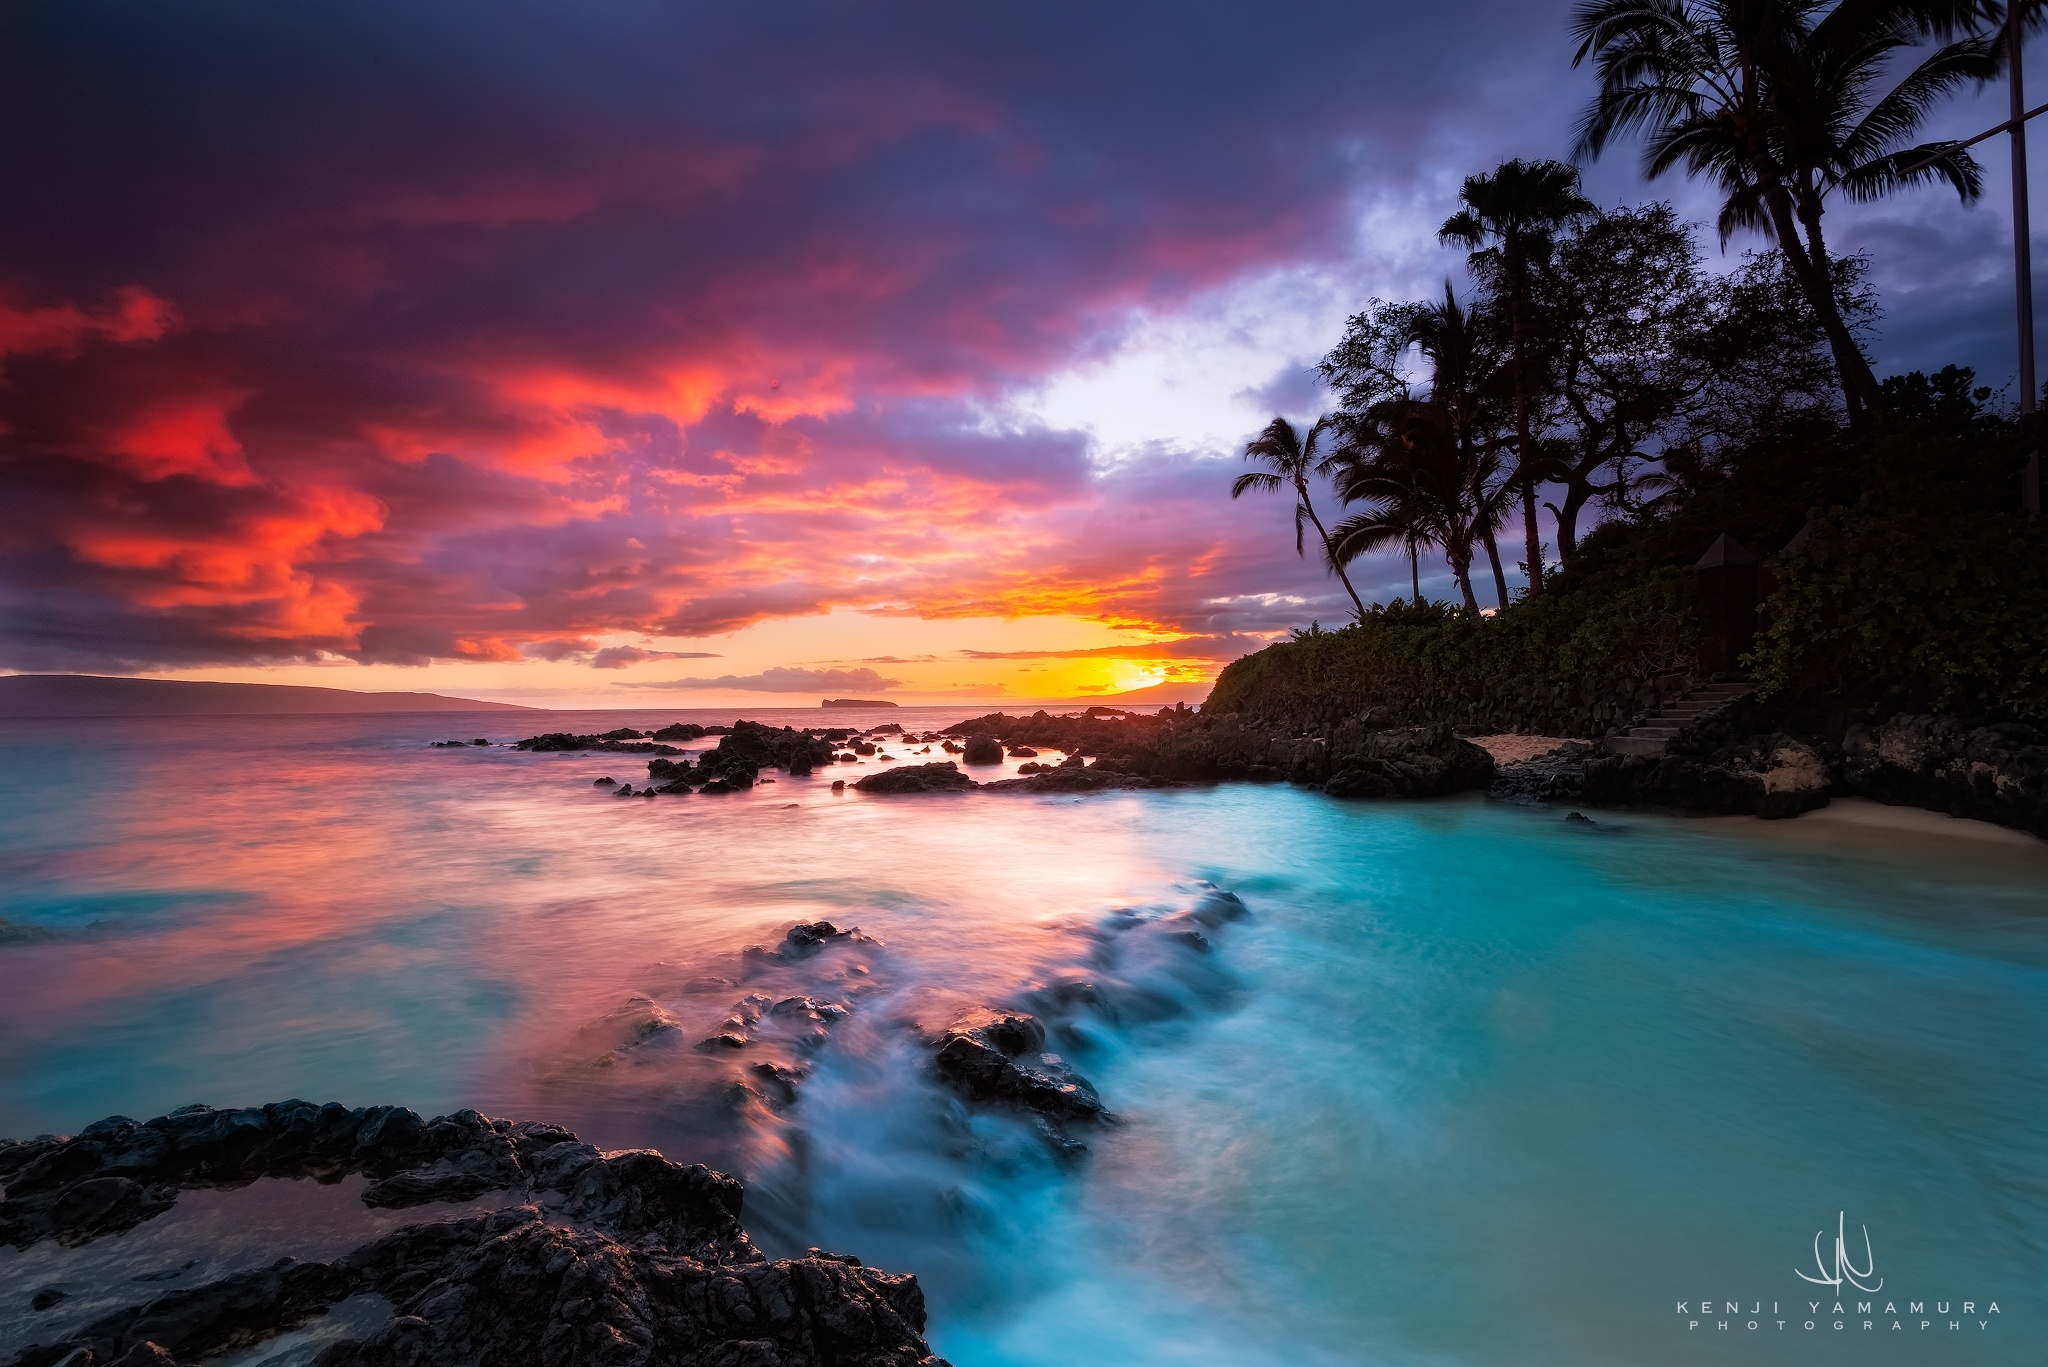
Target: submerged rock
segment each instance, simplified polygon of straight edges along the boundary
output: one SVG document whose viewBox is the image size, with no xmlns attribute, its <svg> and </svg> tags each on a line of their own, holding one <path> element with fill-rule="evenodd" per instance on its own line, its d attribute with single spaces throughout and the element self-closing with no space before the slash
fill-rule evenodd
<svg viewBox="0 0 2048 1367">
<path fill-rule="evenodd" d="M 868 940 L 857 927 L 842 930 L 829 921 L 797 924 L 786 932 L 782 943 L 774 953 L 775 957 L 788 961 L 796 961 L 811 957 L 830 944 Z"/>
<path fill-rule="evenodd" d="M 1020 766 L 1020 775 L 1030 768 L 1036 770 L 1024 777 L 991 782 L 982 786 L 987 790 L 1033 793 L 1068 793 L 1119 790 L 1157 789 L 1178 786 L 1171 781 L 1157 777 L 1126 773 L 1103 767 L 1063 766 L 1054 767 L 1038 766 Z"/>
<path fill-rule="evenodd" d="M 541 1362 L 569 1367 L 650 1367 L 664 1363 L 799 1364 L 838 1367 L 943 1367 L 922 1338 L 926 1312 L 918 1282 L 817 1251 L 803 1258 L 768 1261 L 738 1223 L 745 1191 L 734 1179 L 642 1149 L 604 1154 L 557 1126 L 485 1118 L 470 1110 L 428 1121 L 402 1108 L 348 1109 L 294 1101 L 234 1112 L 195 1106 L 142 1124 L 115 1116 L 75 1136 L 0 1143 L 7 1198 L 0 1202 L 0 1232 L 21 1248 L 50 1237 L 81 1243 L 169 1209 L 179 1188 L 240 1185 L 259 1176 L 333 1178 L 348 1172 L 379 1173 L 384 1205 L 463 1199 L 479 1190 L 516 1189 L 532 1201 L 478 1216 L 409 1225 L 325 1263 L 291 1258 L 184 1289 L 139 1292 L 136 1302 L 16 1354 L 9 1367 L 174 1367 L 261 1343 L 356 1295 L 382 1295 L 396 1313 L 364 1337 L 332 1343 L 317 1358 L 322 1367 L 450 1367 L 487 1362 Z M 131 1188 L 151 1195 L 147 1214 L 102 1198 Z"/>
<path fill-rule="evenodd" d="M 1105 1110 L 1092 1084 L 1072 1071 L 1059 1055 L 1041 1051 L 1047 1036 L 1043 1025 L 1033 1016 L 1015 1013 L 984 1012 L 954 1023 L 942 1034 L 933 1060 L 939 1079 L 971 1102 L 1013 1104 L 1054 1122 L 1101 1118 Z"/>
<path fill-rule="evenodd" d="M 600 752 L 672 754 L 681 753 L 675 746 L 636 738 L 641 734 L 628 728 L 622 728 L 611 733 L 597 734 L 547 733 L 516 742 L 512 748 L 539 753 L 596 751 Z"/>
</svg>

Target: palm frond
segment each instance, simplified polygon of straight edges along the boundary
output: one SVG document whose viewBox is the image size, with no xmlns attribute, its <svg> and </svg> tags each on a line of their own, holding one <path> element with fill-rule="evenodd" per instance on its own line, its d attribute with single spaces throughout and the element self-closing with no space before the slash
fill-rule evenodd
<svg viewBox="0 0 2048 1367">
<path fill-rule="evenodd" d="M 1870 202 L 1909 187 L 1943 180 L 1950 184 L 1964 203 L 1976 201 L 1982 194 L 1982 167 L 1958 144 L 1951 142 L 1924 145 L 1874 159 L 1839 175 L 1837 186 L 1853 202 Z"/>
<path fill-rule="evenodd" d="M 1852 165 L 1870 160 L 1915 134 L 1940 102 L 1966 84 L 1981 83 L 1992 78 L 1998 69 L 2000 45 L 1994 40 L 1974 39 L 1947 45 L 1918 65 L 1877 101 L 1841 137 L 1833 158 L 1840 165 Z"/>
<path fill-rule="evenodd" d="M 1485 243 L 1487 234 L 1482 222 L 1470 209 L 1460 211 L 1446 220 L 1439 232 L 1439 240 L 1448 245 L 1460 245 L 1476 249 Z"/>
</svg>

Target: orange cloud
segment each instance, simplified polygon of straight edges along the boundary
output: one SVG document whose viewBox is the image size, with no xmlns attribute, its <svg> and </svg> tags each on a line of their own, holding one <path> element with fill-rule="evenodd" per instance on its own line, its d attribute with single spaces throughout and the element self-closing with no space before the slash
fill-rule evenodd
<svg viewBox="0 0 2048 1367">
<path fill-rule="evenodd" d="M 356 538 L 379 527 L 385 511 L 374 499 L 350 488 L 318 487 L 295 491 L 289 498 L 234 516 L 209 529 L 86 524 L 73 529 L 65 540 L 81 561 L 109 570 L 137 572 L 128 590 L 135 602 L 150 609 L 236 609 L 229 633 L 246 640 L 353 640 L 360 627 L 358 594 L 344 584 L 299 566 L 325 544 Z"/>
</svg>

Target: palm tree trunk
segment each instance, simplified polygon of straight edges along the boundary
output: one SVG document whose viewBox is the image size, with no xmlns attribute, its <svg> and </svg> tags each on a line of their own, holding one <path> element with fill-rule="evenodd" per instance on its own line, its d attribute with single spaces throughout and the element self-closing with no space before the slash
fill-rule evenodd
<svg viewBox="0 0 2048 1367">
<path fill-rule="evenodd" d="M 1408 542 L 1408 550 L 1411 562 L 1411 605 L 1420 603 L 1421 599 L 1419 584 L 1419 554 L 1418 547 L 1414 539 L 1410 538 Z"/>
<path fill-rule="evenodd" d="M 1329 536 L 1314 509 L 1304 480 L 1297 478 L 1296 483 L 1302 507 L 1317 530 L 1325 552 L 1325 563 L 1334 570 L 1354 604 L 1357 620 L 1362 623 L 1365 619 L 1366 611 L 1342 565 L 1338 563 L 1334 555 Z"/>
<path fill-rule="evenodd" d="M 1542 549 L 1537 511 L 1536 487 L 1532 476 L 1524 475 L 1521 481 L 1521 490 L 1527 560 L 1526 564 L 1530 596 L 1540 596 L 1543 591 Z"/>
<path fill-rule="evenodd" d="M 1514 385 L 1518 444 L 1517 451 L 1523 506 L 1530 597 L 1540 596 L 1543 591 L 1543 570 L 1534 478 L 1534 451 L 1531 428 L 1524 331 L 1525 266 L 1511 243 L 1509 253 L 1511 330 L 1514 353 Z"/>
<path fill-rule="evenodd" d="M 1503 610 L 1509 604 L 1509 591 L 1499 552 L 1496 538 L 1491 528 L 1482 524 L 1481 534 L 1489 559 L 1496 590 L 1498 607 Z"/>
<path fill-rule="evenodd" d="M 1833 286 L 1832 262 L 1822 231 L 1822 206 L 1818 196 L 1803 195 L 1800 204 L 1800 219 L 1806 230 L 1810 266 L 1816 278 L 1823 286 L 1829 309 L 1822 322 L 1836 330 L 1830 332 L 1831 348 L 1838 345 L 1846 347 L 1849 366 L 1863 406 L 1872 418 L 1882 418 L 1886 403 L 1881 387 L 1868 361 L 1846 327 Z"/>
<path fill-rule="evenodd" d="M 1764 187 L 1763 196 L 1775 234 L 1793 275 L 1823 327 L 1837 369 L 1851 426 L 1859 427 L 1883 411 L 1883 397 L 1872 370 L 1848 329 L 1835 293 L 1832 273 L 1819 232 L 1819 212 L 1817 207 L 1810 216 L 1796 211 L 1790 190 L 1780 183 Z M 1818 257 L 1800 237 L 1797 223 L 1803 221 L 1818 251 Z"/>
<path fill-rule="evenodd" d="M 1466 613 L 1475 619 L 1480 616 L 1479 605 L 1471 581 L 1470 571 L 1472 554 L 1469 535 L 1461 539 L 1453 539 L 1446 546 L 1447 559 L 1461 593 Z"/>
</svg>

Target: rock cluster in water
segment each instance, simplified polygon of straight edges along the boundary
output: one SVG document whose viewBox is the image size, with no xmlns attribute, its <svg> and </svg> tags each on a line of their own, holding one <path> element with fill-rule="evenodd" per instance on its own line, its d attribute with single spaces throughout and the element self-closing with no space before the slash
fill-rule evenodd
<svg viewBox="0 0 2048 1367">
<path fill-rule="evenodd" d="M 1427 797 L 1486 787 L 1494 775 L 1491 757 L 1444 726 L 1387 730 L 1351 723 L 1311 737 L 1275 734 L 1231 716 L 1212 717 L 1183 708 L 1170 708 L 1150 717 L 1095 708 L 1077 718 L 1038 712 L 1025 717 L 994 713 L 946 728 L 953 735 L 990 738 L 1013 749 L 1043 747 L 1095 758 L 1088 778 L 1054 769 L 984 787 L 1034 791 L 1083 791 L 1096 787 L 1230 779 L 1287 780 L 1346 797 Z M 1126 781 L 1112 785 L 1107 775 L 1124 775 Z"/>
<path fill-rule="evenodd" d="M 1053 794 L 1167 787 L 1176 783 L 1240 779 L 1295 782 L 1348 798 L 1431 797 L 1486 787 L 1495 777 L 1492 758 L 1444 726 L 1382 731 L 1355 724 L 1310 736 L 1276 735 L 1229 716 L 1211 719 L 1182 706 L 1149 716 L 1095 706 L 1080 715 L 985 715 L 927 735 L 912 735 L 895 723 L 861 732 L 840 728 L 777 728 L 739 719 L 731 728 L 666 728 L 657 737 L 694 729 L 721 736 L 715 748 L 692 757 L 629 728 L 594 736 L 551 734 L 518 742 L 521 749 L 564 752 L 661 751 L 649 761 L 646 787 L 593 780 L 621 797 L 726 793 L 754 786 L 772 769 L 803 776 L 830 765 L 871 759 L 894 768 L 866 775 L 851 786 L 876 796 L 985 790 Z M 1026 760 L 1014 777 L 977 783 L 961 766 L 1000 765 L 1006 757 Z M 954 758 L 909 764 L 880 748 L 892 734 L 913 760 L 937 746 Z M 1040 747 L 1059 750 L 1066 756 L 1060 764 L 1037 763 Z"/>
<path fill-rule="evenodd" d="M 150 1295 L 51 1342 L 20 1351 L 8 1367 L 169 1367 L 260 1342 L 358 1294 L 377 1293 L 395 1305 L 395 1317 L 366 1338 L 330 1344 L 316 1360 L 320 1367 L 420 1367 L 488 1362 L 636 1367 L 658 1363 L 872 1367 L 940 1367 L 922 1337 L 926 1311 L 915 1277 L 891 1275 L 815 1249 L 803 1259 L 766 1260 L 739 1224 L 744 1190 L 737 1180 L 645 1150 L 604 1154 L 558 1126 L 486 1118 L 470 1110 L 429 1121 L 402 1107 L 356 1109 L 291 1101 L 237 1111 L 195 1106 L 143 1123 L 113 1116 L 74 1136 L 0 1142 L 0 1242 L 24 1248 L 49 1238 L 72 1246 L 119 1233 L 170 1209 L 180 1188 L 239 1186 L 262 1177 L 372 1177 L 363 1199 L 373 1206 L 412 1207 L 512 1189 L 528 1201 L 484 1214 L 407 1226 L 326 1263 L 288 1259 L 198 1286 Z"/>
<path fill-rule="evenodd" d="M 1189 906 L 1120 908 L 1077 934 L 1078 955 L 1062 955 L 1010 991 L 976 1004 L 941 984 L 906 984 L 897 977 L 886 945 L 859 930 L 821 921 L 790 926 L 777 944 L 749 947 L 721 977 L 698 972 L 649 996 L 637 996 L 583 1029 L 577 1047 L 604 1049 L 561 1074 L 568 1085 L 653 1085 L 701 1130 L 695 1141 L 727 1163 L 767 1180 L 757 1191 L 764 1228 L 789 1236 L 802 1230 L 804 1197 L 787 1182 L 789 1155 L 808 1151 L 801 1103 L 823 1049 L 852 1030 L 858 1057 L 900 1059 L 935 1090 L 908 1085 L 905 1096 L 949 1099 L 931 1120 L 937 1130 L 968 1144 L 976 1112 L 1010 1117 L 1062 1164 L 1080 1160 L 1096 1128 L 1117 1123 L 1095 1087 L 1070 1060 L 1093 1053 L 1100 1034 L 1213 1008 L 1229 997 L 1235 980 L 1215 953 L 1214 934 L 1247 912 L 1236 895 L 1206 887 Z"/>
</svg>

